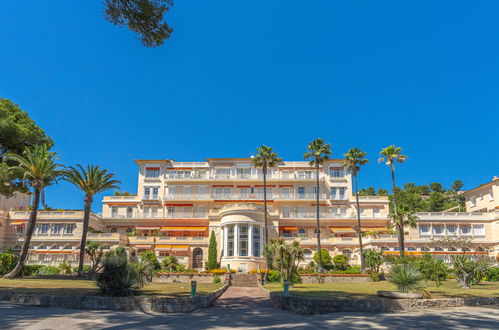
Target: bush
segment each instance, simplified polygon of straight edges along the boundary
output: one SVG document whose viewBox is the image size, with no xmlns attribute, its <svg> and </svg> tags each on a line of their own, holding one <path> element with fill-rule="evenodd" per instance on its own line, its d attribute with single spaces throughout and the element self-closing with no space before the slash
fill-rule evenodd
<svg viewBox="0 0 499 330">
<path fill-rule="evenodd" d="M 213 278 L 213 283 L 216 284 L 221 283 L 221 279 L 219 275 L 215 275 Z"/>
<path fill-rule="evenodd" d="M 373 274 L 377 272 L 379 276 L 379 271 L 380 267 L 384 260 L 383 261 L 383 256 L 382 252 L 372 248 L 369 248 L 364 250 L 364 256 L 365 264 L 368 268 L 367 272 Z"/>
<path fill-rule="evenodd" d="M 396 285 L 398 291 L 404 293 L 416 291 L 424 291 L 424 287 L 421 282 L 423 280 L 423 276 L 414 266 L 406 264 L 396 264 L 391 268 L 389 276 L 389 281 Z"/>
<path fill-rule="evenodd" d="M 40 268 L 45 267 L 42 265 L 24 265 L 21 274 L 23 276 L 35 276 Z"/>
<path fill-rule="evenodd" d="M 430 253 L 425 253 L 422 258 L 418 261 L 417 266 L 418 270 L 422 273 L 424 279 L 428 281 L 434 281 L 437 287 L 441 286 L 441 282 L 445 280 L 449 272 L 449 268 L 445 265 L 443 260 L 434 258 Z"/>
<path fill-rule="evenodd" d="M 454 272 L 458 281 L 463 288 L 467 289 L 471 287 L 472 285 L 477 284 L 485 277 L 487 276 L 489 267 L 489 260 L 486 258 L 481 258 L 473 259 L 468 256 L 464 255 L 457 255 L 453 256 L 453 260 Z"/>
<path fill-rule="evenodd" d="M 225 275 L 223 274 L 227 273 L 227 269 L 213 269 L 205 271 L 208 273 L 219 275 Z"/>
<path fill-rule="evenodd" d="M 59 268 L 54 266 L 45 266 L 43 265 L 37 270 L 36 275 L 58 275 L 60 272 Z"/>
<path fill-rule="evenodd" d="M 61 274 L 69 275 L 74 273 L 71 264 L 66 261 L 63 261 L 58 267 L 60 275 Z"/>
<path fill-rule="evenodd" d="M 334 267 L 339 270 L 344 270 L 348 269 L 350 265 L 349 265 L 348 261 L 349 259 L 347 255 L 343 254 L 338 254 L 340 255 L 336 255 L 333 259 Z"/>
<path fill-rule="evenodd" d="M 179 265 L 178 260 L 175 256 L 166 256 L 163 260 L 161 264 L 161 270 L 168 272 L 173 272 L 177 267 Z"/>
<path fill-rule="evenodd" d="M 8 273 L 13 270 L 16 265 L 18 260 L 18 256 L 14 254 L 12 250 L 8 250 L 5 252 L 0 254 L 0 275 L 4 275 Z"/>
<path fill-rule="evenodd" d="M 331 257 L 327 249 L 321 249 L 321 257 L 323 266 L 325 266 L 329 264 L 331 264 Z M 318 264 L 318 252 L 315 252 L 313 258 L 316 264 Z"/>
<path fill-rule="evenodd" d="M 269 282 L 273 282 L 273 283 L 282 281 L 281 280 L 281 276 L 279 271 L 275 270 L 269 270 L 267 278 L 268 283 Z"/>
<path fill-rule="evenodd" d="M 153 251 L 145 251 L 141 253 L 140 258 L 142 260 L 149 263 L 154 269 L 155 270 L 159 270 L 161 269 L 161 265 Z"/>
<path fill-rule="evenodd" d="M 489 269 L 486 277 L 487 279 L 487 281 L 491 281 L 496 282 L 494 281 L 499 281 L 499 267 L 494 267 Z"/>
<path fill-rule="evenodd" d="M 98 274 L 96 282 L 103 294 L 114 296 L 126 296 L 138 293 L 139 289 L 146 284 L 147 279 L 143 272 L 138 268 L 144 265 L 150 266 L 150 264 L 144 262 L 142 265 L 138 266 L 129 263 L 126 251 L 122 248 L 117 248 L 108 252 L 102 262 L 103 266 L 102 272 Z"/>
<path fill-rule="evenodd" d="M 391 263 L 393 265 L 405 264 L 408 265 L 416 265 L 418 261 L 418 258 L 412 256 L 404 255 L 403 257 L 396 255 L 385 255 L 384 258 L 385 262 Z"/>
<path fill-rule="evenodd" d="M 361 266 L 353 265 L 355 266 L 350 266 L 345 270 L 334 272 L 332 273 L 347 274 L 360 274 L 362 273 Z"/>
<path fill-rule="evenodd" d="M 380 273 L 372 270 L 370 268 L 367 272 L 367 273 L 373 282 L 376 282 L 380 280 Z"/>
</svg>

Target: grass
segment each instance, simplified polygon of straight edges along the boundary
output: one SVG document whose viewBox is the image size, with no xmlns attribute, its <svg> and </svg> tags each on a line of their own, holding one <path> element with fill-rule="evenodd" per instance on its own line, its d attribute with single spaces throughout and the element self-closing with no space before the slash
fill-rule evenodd
<svg viewBox="0 0 499 330">
<path fill-rule="evenodd" d="M 290 287 L 290 294 L 323 297 L 342 297 L 365 298 L 375 296 L 378 290 L 392 291 L 396 291 L 395 285 L 387 281 L 381 281 L 379 282 L 358 283 L 298 284 Z M 429 293 L 431 298 L 464 297 L 499 297 L 499 282 L 483 282 L 474 286 L 470 289 L 462 289 L 456 281 L 452 280 L 446 280 L 440 287 L 436 287 L 434 282 L 427 282 L 425 288 Z M 268 283 L 265 287 L 272 291 L 282 291 L 282 285 L 277 283 Z"/>
<path fill-rule="evenodd" d="M 48 279 L 0 279 L 0 292 L 17 293 L 30 293 L 54 295 L 99 295 L 99 291 L 97 286 L 94 281 L 84 280 L 70 280 Z M 190 283 L 150 283 L 141 289 L 141 294 L 144 295 L 162 297 L 174 297 L 190 295 Z M 204 294 L 212 292 L 221 287 L 223 284 L 197 283 L 197 294 Z"/>
</svg>

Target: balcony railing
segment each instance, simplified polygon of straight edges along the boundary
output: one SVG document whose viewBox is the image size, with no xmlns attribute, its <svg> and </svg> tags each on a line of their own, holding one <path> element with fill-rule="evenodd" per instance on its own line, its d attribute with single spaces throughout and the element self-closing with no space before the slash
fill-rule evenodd
<svg viewBox="0 0 499 330">
<path fill-rule="evenodd" d="M 239 173 L 216 173 L 195 172 L 191 173 L 170 173 L 165 176 L 166 180 L 191 180 L 195 179 L 208 180 L 229 180 L 233 179 L 240 180 L 263 180 L 263 174 Z M 286 171 L 282 171 L 284 172 L 268 173 L 266 179 L 269 180 L 315 180 L 316 176 L 315 172 L 307 173 L 290 173 Z M 319 179 L 324 179 L 329 177 L 329 175 L 322 173 L 319 174 Z M 344 179 L 345 177 L 334 178 L 337 179 Z"/>
</svg>

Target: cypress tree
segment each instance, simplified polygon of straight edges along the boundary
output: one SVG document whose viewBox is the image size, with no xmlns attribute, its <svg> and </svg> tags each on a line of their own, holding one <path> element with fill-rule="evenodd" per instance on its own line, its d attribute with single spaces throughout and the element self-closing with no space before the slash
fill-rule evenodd
<svg viewBox="0 0 499 330">
<path fill-rule="evenodd" d="M 211 234 L 208 252 L 208 258 L 207 269 L 209 270 L 218 268 L 217 267 L 217 242 L 214 231 L 212 231 Z"/>
</svg>

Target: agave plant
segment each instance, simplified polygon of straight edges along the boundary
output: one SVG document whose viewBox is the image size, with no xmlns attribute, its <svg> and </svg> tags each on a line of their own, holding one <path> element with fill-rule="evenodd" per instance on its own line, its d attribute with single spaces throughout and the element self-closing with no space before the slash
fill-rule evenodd
<svg viewBox="0 0 499 330">
<path fill-rule="evenodd" d="M 424 292 L 424 287 L 422 283 L 423 276 L 414 266 L 406 264 L 397 264 L 392 266 L 389 275 L 389 281 L 396 285 L 398 291 L 403 293 L 414 292 Z"/>
</svg>

